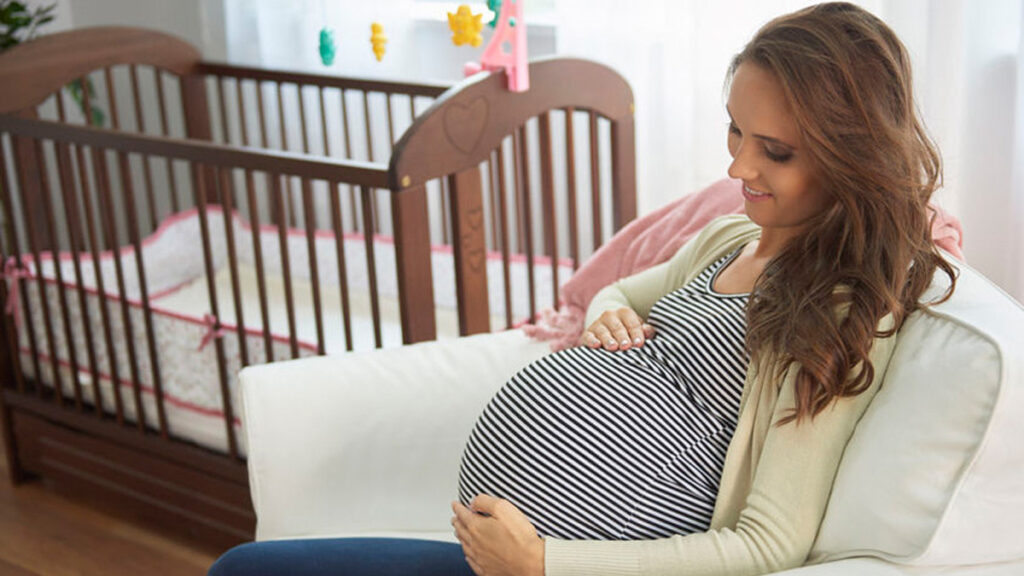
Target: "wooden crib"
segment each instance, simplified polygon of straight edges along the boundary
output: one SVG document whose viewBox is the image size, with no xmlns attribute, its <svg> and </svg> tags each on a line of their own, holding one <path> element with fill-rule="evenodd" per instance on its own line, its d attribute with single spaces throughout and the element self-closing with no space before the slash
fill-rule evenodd
<svg viewBox="0 0 1024 576">
<path fill-rule="evenodd" d="M 257 69 L 204 62 L 195 48 L 169 35 L 141 29 L 110 27 L 77 30 L 41 38 L 0 54 L 0 207 L 4 282 L 0 411 L 9 470 L 15 483 L 39 475 L 59 489 L 191 536 L 219 549 L 252 538 L 254 524 L 234 394 L 236 370 L 257 363 L 503 329 L 533 318 L 538 308 L 556 304 L 560 285 L 600 243 L 636 215 L 632 92 L 620 76 L 600 65 L 572 58 L 532 62 L 529 92 L 508 93 L 503 74 L 481 74 L 452 86 L 387 82 Z M 217 437 L 205 442 L 185 425 L 195 420 Z M 193 306 L 187 314 L 167 303 L 176 299 Z"/>
</svg>

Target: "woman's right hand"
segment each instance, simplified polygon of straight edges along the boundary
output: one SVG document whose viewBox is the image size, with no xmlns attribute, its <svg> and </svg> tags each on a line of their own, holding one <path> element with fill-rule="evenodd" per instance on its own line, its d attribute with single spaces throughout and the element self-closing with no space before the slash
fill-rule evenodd
<svg viewBox="0 0 1024 576">
<path fill-rule="evenodd" d="M 592 324 L 585 329 L 580 339 L 580 344 L 592 348 L 603 348 L 608 351 L 625 350 L 643 345 L 645 341 L 654 336 L 654 327 L 643 322 L 642 318 L 632 308 L 624 307 L 616 310 L 607 310 Z"/>
</svg>

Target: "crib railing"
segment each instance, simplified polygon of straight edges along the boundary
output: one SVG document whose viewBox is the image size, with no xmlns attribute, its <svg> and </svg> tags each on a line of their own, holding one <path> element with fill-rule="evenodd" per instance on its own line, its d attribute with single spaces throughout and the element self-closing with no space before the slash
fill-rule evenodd
<svg viewBox="0 0 1024 576">
<path fill-rule="evenodd" d="M 551 300 L 543 305 L 557 307 L 560 293 L 559 256 L 566 252 L 560 249 L 559 223 L 565 223 L 569 257 L 575 270 L 581 257 L 575 123 L 578 115 L 586 117 L 585 136 L 589 152 L 589 202 L 582 204 L 591 215 L 592 236 L 588 253 L 597 250 L 605 239 L 636 216 L 633 102 L 631 89 L 618 74 L 594 62 L 554 57 L 530 64 L 531 89 L 523 93 L 507 92 L 503 73 L 473 78 L 443 95 L 402 135 L 390 160 L 389 176 L 399 217 L 424 211 L 424 186 L 429 180 L 444 174 L 450 185 L 452 238 L 456 265 L 460 334 L 472 334 L 491 330 L 489 299 L 463 296 L 489 293 L 485 261 L 488 222 L 495 247 L 500 230 L 506 317 L 506 327 L 512 324 L 508 262 L 514 241 L 529 264 L 540 254 L 551 258 Z M 435 332 L 430 316 L 422 312 L 433 296 L 426 291 L 405 290 L 401 304 L 418 316 L 402 320 L 411 341 L 433 339 Z M 420 278 L 431 273 L 423 262 L 428 260 L 426 226 L 403 225 L 399 248 L 405 251 L 404 264 Z M 532 321 L 538 310 L 534 265 L 527 266 L 528 320 Z M 561 115 L 564 146 L 555 147 L 553 118 Z M 561 166 L 565 180 L 556 186 L 555 165 Z M 537 146 L 539 161 L 533 161 L 531 146 Z M 582 86 L 581 90 L 566 90 L 565 86 Z M 533 124 L 537 129 L 535 139 L 530 132 Z M 511 150 L 510 171 L 506 153 Z M 602 126 L 610 133 L 602 138 Z M 515 240 L 508 239 L 514 229 Z"/>
<path fill-rule="evenodd" d="M 159 434 L 169 436 L 163 400 L 162 365 L 154 327 L 150 288 L 138 224 L 138 192 L 129 165 L 138 155 L 186 165 L 198 214 L 213 331 L 221 331 L 221 299 L 217 293 L 209 207 L 218 199 L 224 220 L 226 248 L 239 353 L 239 366 L 229 366 L 221 338 L 214 340 L 230 455 L 239 457 L 229 383 L 238 367 L 276 360 L 271 336 L 266 287 L 260 284 L 258 294 L 262 316 L 263 354 L 257 358 L 247 347 L 247 327 L 242 307 L 234 226 L 236 210 L 244 210 L 252 232 L 258 281 L 265 277 L 261 248 L 258 202 L 272 202 L 285 215 L 283 181 L 296 178 L 302 191 L 304 229 L 317 334 L 316 353 L 325 352 L 320 286 L 312 199 L 314 186 L 328 190 L 331 201 L 340 293 L 344 314 L 347 345 L 352 346 L 344 252 L 338 189 L 342 181 L 360 190 L 367 208 L 369 189 L 387 186 L 386 167 L 364 162 L 305 157 L 281 152 L 248 150 L 198 142 L 169 140 L 0 115 L 0 140 L 16 141 L 35 150 L 38 163 L 33 172 L 41 176 L 37 202 L 29 202 L 25 166 L 15 167 L 15 174 L 7 174 L 6 163 L 0 163 L 0 192 L 5 226 L 2 252 L 11 258 L 5 274 L 16 282 L 22 310 L 41 312 L 41 334 L 32 320 L 23 323 L 37 380 L 47 371 L 56 391 L 52 398 L 57 405 L 72 404 L 80 412 L 86 410 L 81 374 L 90 374 L 92 407 L 99 412 L 104 403 L 98 383 L 105 370 L 113 382 L 130 381 L 135 426 L 145 429 L 142 385 L 153 387 Z M 277 225 L 287 313 L 289 357 L 299 357 L 287 228 Z M 376 339 L 380 346 L 380 316 L 377 301 L 372 237 L 365 236 Z M 62 245 L 56 236 L 64 230 L 73 266 L 63 267 L 46 247 Z M 113 253 L 114 273 L 105 279 L 100 266 L 103 247 L 128 248 L 130 253 Z M 47 296 L 45 255 L 54 259 L 51 268 L 57 284 L 55 307 Z M 124 426 L 128 420 L 118 385 L 113 387 L 114 418 Z M 87 306 L 87 285 L 93 285 L 100 296 L 99 306 Z M 101 315 L 102 335 L 91 333 L 90 311 Z M 76 356 L 75 335 L 84 334 L 87 359 Z M 125 335 L 124 351 L 116 347 L 113 324 L 119 324 Z M 129 304 L 135 298 L 142 307 L 142 322 L 133 319 Z M 27 387 L 20 368 L 14 371 L 17 390 L 24 392 Z M 12 323 L 7 322 L 7 342 L 18 342 Z M 61 360 L 68 362 L 69 382 L 63 382 Z M 84 277 L 84 261 L 90 262 L 95 278 Z M 33 268 L 34 283 L 23 274 L 25 265 Z M 79 309 L 81 320 L 73 323 L 71 307 Z M 35 306 L 29 302 L 31 286 L 38 295 Z M 114 196 L 120 198 L 123 211 L 115 211 Z M 363 210 L 363 222 L 369 224 L 369 210 Z M 49 367 L 40 365 L 40 358 L 49 358 Z M 44 388 L 36 383 L 36 393 L 42 397 Z M 119 227 L 127 229 L 127 237 L 118 234 Z M 44 176 L 56 172 L 56 182 Z M 45 212 L 37 215 L 35 203 Z"/>
</svg>

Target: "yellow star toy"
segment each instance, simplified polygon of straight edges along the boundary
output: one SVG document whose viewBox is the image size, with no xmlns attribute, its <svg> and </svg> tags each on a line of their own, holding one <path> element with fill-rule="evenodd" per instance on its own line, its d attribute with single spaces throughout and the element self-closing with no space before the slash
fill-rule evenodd
<svg viewBox="0 0 1024 576">
<path fill-rule="evenodd" d="M 386 50 L 387 37 L 384 33 L 383 26 L 380 24 L 375 22 L 371 24 L 371 42 L 373 51 L 378 62 L 381 62 Z"/>
<path fill-rule="evenodd" d="M 482 37 L 481 32 L 483 27 L 482 18 L 482 14 L 472 14 L 468 5 L 460 5 L 455 13 L 448 13 L 448 21 L 450 29 L 453 33 L 452 40 L 457 47 L 465 44 L 469 44 L 474 47 L 479 47 L 482 43 Z"/>
</svg>

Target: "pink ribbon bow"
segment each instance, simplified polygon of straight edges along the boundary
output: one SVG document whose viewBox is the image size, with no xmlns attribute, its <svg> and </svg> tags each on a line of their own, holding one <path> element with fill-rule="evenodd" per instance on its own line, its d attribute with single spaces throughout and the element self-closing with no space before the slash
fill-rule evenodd
<svg viewBox="0 0 1024 576">
<path fill-rule="evenodd" d="M 210 314 L 205 314 L 203 318 L 203 324 L 207 327 L 207 331 L 203 337 L 197 350 L 201 351 L 213 340 L 225 336 L 230 331 L 222 327 L 217 317 Z"/>
<path fill-rule="evenodd" d="M 20 261 L 13 256 L 9 256 L 4 262 L 3 268 L 0 272 L 0 278 L 11 281 L 9 288 L 4 310 L 5 314 L 12 315 L 16 327 L 20 327 L 20 309 L 18 303 L 20 288 L 20 284 L 17 280 L 31 278 L 31 275 L 27 269 L 23 267 Z"/>
</svg>

